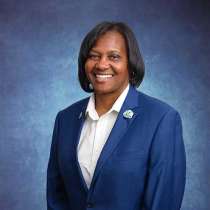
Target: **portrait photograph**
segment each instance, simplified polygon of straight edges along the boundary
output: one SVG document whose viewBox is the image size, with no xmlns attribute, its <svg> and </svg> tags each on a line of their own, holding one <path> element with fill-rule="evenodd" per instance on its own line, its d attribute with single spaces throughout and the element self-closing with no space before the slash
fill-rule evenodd
<svg viewBox="0 0 210 210">
<path fill-rule="evenodd" d="M 180 0 L 167 1 L 163 0 L 152 1 L 140 0 L 104 1 L 62 0 L 12 1 L 0 0 L 0 143 L 0 210 L 7 210 L 190 210 L 210 210 L 210 83 L 210 1 Z"/>
</svg>

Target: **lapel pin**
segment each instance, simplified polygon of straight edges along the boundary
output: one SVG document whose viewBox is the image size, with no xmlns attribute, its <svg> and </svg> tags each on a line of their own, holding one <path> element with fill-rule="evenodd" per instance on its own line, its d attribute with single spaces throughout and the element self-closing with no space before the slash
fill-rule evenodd
<svg viewBox="0 0 210 210">
<path fill-rule="evenodd" d="M 78 118 L 81 119 L 83 113 L 81 112 Z"/>
<path fill-rule="evenodd" d="M 123 114 L 124 117 L 130 119 L 133 117 L 134 113 L 132 110 L 126 110 Z"/>
</svg>

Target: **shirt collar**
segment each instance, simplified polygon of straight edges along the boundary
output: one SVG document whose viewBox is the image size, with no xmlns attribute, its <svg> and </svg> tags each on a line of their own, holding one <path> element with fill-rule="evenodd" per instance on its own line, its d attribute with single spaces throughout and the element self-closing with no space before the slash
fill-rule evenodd
<svg viewBox="0 0 210 210">
<path fill-rule="evenodd" d="M 119 113 L 125 99 L 128 93 L 129 89 L 129 85 L 130 87 L 129 83 L 126 88 L 125 88 L 121 94 L 117 99 L 111 108 L 107 113 L 109 113 L 113 111 L 117 111 L 115 112 Z M 88 103 L 86 111 L 86 115 L 88 114 L 90 118 L 92 118 L 94 120 L 98 120 L 99 118 L 98 114 L 95 108 L 95 100 L 94 93 L 93 93 L 90 98 Z"/>
</svg>

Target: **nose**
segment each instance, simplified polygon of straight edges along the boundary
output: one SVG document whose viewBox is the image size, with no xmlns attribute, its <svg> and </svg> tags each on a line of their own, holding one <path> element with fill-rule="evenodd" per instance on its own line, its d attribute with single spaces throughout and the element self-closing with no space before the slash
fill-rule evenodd
<svg viewBox="0 0 210 210">
<path fill-rule="evenodd" d="M 109 68 L 110 66 L 108 59 L 104 56 L 100 58 L 96 64 L 96 66 L 95 67 L 100 70 L 105 70 Z"/>
</svg>

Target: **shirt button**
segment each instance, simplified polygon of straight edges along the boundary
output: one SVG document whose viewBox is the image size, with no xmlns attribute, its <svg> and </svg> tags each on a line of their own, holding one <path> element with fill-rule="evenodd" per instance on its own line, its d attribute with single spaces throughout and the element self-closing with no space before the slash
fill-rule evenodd
<svg viewBox="0 0 210 210">
<path fill-rule="evenodd" d="M 94 204 L 93 206 L 93 203 L 88 202 L 87 204 L 87 208 L 93 208 Z"/>
</svg>

